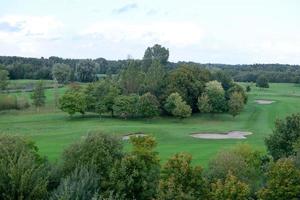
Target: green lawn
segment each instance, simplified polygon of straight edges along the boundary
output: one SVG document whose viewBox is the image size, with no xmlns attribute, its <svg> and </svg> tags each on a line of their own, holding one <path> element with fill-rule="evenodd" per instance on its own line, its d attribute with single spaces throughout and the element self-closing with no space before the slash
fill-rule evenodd
<svg viewBox="0 0 300 200">
<path fill-rule="evenodd" d="M 269 89 L 258 89 L 253 86 L 249 96 L 248 104 L 242 114 L 234 118 L 226 114 L 206 115 L 198 114 L 188 119 L 180 120 L 173 118 L 160 118 L 148 120 L 126 120 L 106 118 L 101 119 L 95 115 L 87 116 L 83 118 L 79 115 L 71 119 L 66 114 L 54 109 L 52 105 L 53 94 L 53 90 L 47 90 L 48 104 L 46 108 L 37 113 L 33 109 L 25 111 L 16 111 L 4 112 L 0 114 L 0 132 L 11 134 L 15 134 L 26 135 L 35 141 L 39 148 L 41 154 L 48 156 L 53 161 L 59 158 L 64 148 L 74 141 L 79 139 L 90 131 L 98 130 L 109 134 L 122 135 L 139 131 L 152 135 L 157 138 L 158 144 L 157 150 L 160 154 L 161 161 L 164 161 L 177 152 L 190 152 L 193 156 L 194 162 L 206 166 L 209 159 L 222 149 L 229 148 L 238 143 L 244 142 L 253 145 L 256 149 L 264 150 L 264 138 L 271 133 L 276 118 L 281 118 L 291 113 L 300 112 L 300 86 L 292 84 L 271 84 Z M 189 136 L 192 133 L 205 131 L 214 132 L 221 132 L 235 130 L 250 131 L 254 133 L 245 140 L 215 140 L 195 139 Z M 259 105 L 254 103 L 254 99 L 268 99 L 277 101 L 270 105 Z M 128 142 L 125 142 L 125 148 L 129 148 Z M 29 95 L 27 94 L 17 94 L 20 95 Z"/>
</svg>

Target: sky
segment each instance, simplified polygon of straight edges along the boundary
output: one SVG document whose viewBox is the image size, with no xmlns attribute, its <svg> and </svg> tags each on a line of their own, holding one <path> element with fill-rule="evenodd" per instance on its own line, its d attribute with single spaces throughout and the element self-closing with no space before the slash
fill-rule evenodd
<svg viewBox="0 0 300 200">
<path fill-rule="evenodd" d="M 97 58 L 101 57 L 111 60 L 131 58 L 141 59 L 146 48 L 155 44 L 160 44 L 169 49 L 170 53 L 169 61 L 191 61 L 205 63 L 245 64 L 262 63 L 300 64 L 300 0 L 294 0 L 105 0 L 0 0 L 0 55 L 7 56 L 42 57 L 56 56 L 67 58 Z"/>
</svg>

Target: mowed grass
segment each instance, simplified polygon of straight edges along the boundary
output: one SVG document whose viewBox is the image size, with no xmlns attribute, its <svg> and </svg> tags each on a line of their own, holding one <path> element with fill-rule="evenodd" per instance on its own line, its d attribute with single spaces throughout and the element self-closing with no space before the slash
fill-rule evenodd
<svg viewBox="0 0 300 200">
<path fill-rule="evenodd" d="M 74 141 L 79 140 L 91 131 L 100 131 L 109 134 L 120 136 L 130 133 L 139 132 L 143 132 L 153 136 L 157 139 L 158 145 L 156 149 L 159 153 L 162 162 L 166 161 L 169 157 L 178 152 L 187 152 L 192 154 L 194 163 L 206 166 L 209 160 L 219 151 L 230 148 L 239 143 L 247 143 L 260 150 L 265 151 L 264 138 L 271 133 L 274 126 L 274 122 L 276 118 L 282 118 L 292 113 L 300 112 L 300 86 L 293 84 L 271 84 L 269 89 L 259 89 L 253 86 L 252 90 L 249 94 L 249 100 L 243 112 L 235 118 L 227 114 L 217 114 L 213 115 L 205 114 L 198 114 L 194 115 L 190 118 L 182 120 L 168 117 L 163 117 L 149 120 L 143 119 L 125 120 L 107 117 L 101 118 L 95 115 L 88 115 L 84 117 L 77 115 L 71 119 L 67 114 L 54 108 L 53 103 L 53 90 L 47 90 L 47 106 L 38 113 L 33 108 L 26 111 L 18 111 L 2 112 L 0 115 L 0 132 L 8 134 L 14 134 L 23 135 L 28 137 L 35 141 L 41 154 L 46 156 L 52 161 L 59 160 L 60 156 L 64 149 Z M 206 132 L 223 132 L 232 130 L 249 131 L 254 133 L 244 140 L 235 140 L 233 139 L 221 140 L 196 139 L 189 136 L 191 133 Z M 255 99 L 269 99 L 277 102 L 269 105 L 259 105 L 254 102 Z M 128 140 L 123 142 L 126 150 L 130 148 Z M 61 87 L 60 91 L 62 94 L 65 89 Z M 29 95 L 29 93 L 23 94 L 17 95 Z"/>
</svg>

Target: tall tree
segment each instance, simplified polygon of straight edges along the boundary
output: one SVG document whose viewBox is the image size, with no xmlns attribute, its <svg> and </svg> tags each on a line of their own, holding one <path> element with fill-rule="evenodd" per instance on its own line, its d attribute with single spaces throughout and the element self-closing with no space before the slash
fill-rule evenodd
<svg viewBox="0 0 300 200">
<path fill-rule="evenodd" d="M 250 190 L 249 186 L 245 183 L 239 180 L 229 171 L 225 180 L 223 182 L 220 178 L 217 182 L 213 183 L 212 184 L 212 190 L 210 194 L 211 196 L 210 200 L 218 200 L 222 199 L 235 200 L 244 200 L 251 199 L 250 196 Z"/>
<path fill-rule="evenodd" d="M 150 200 L 155 199 L 157 192 L 159 180 L 160 170 L 159 160 L 157 154 L 154 150 L 156 144 L 155 139 L 149 136 L 143 137 L 131 137 L 131 142 L 133 146 L 133 151 L 123 157 L 121 161 L 117 163 L 113 170 L 111 179 L 113 184 L 113 190 L 117 195 L 123 197 L 119 199 L 139 199 Z"/>
<path fill-rule="evenodd" d="M 150 93 L 145 93 L 147 94 L 142 95 L 139 100 L 138 104 L 139 114 L 140 114 L 144 117 L 154 117 L 159 115 L 160 114 L 159 103 L 156 97 Z"/>
<path fill-rule="evenodd" d="M 192 111 L 190 106 L 186 104 L 186 103 L 178 93 L 174 93 L 170 94 L 166 101 L 166 102 L 164 106 L 165 110 L 174 116 L 181 118 L 185 118 L 191 116 L 191 113 Z"/>
<path fill-rule="evenodd" d="M 39 108 L 45 105 L 45 101 L 46 99 L 44 85 L 43 81 L 38 81 L 36 84 L 36 85 L 31 95 L 31 99 L 33 100 L 33 104 L 37 109 L 39 112 Z"/>
<path fill-rule="evenodd" d="M 52 75 L 54 80 L 55 78 L 58 82 L 59 83 L 66 83 L 70 80 L 71 70 L 70 66 L 66 64 L 57 63 L 53 65 L 52 70 Z"/>
<path fill-rule="evenodd" d="M 198 99 L 198 108 L 201 113 L 210 113 L 212 110 L 212 105 L 210 103 L 209 98 L 207 94 L 203 93 Z"/>
<path fill-rule="evenodd" d="M 271 166 L 269 170 L 268 170 L 266 183 L 265 187 L 258 192 L 258 195 L 259 199 L 264 200 L 271 200 L 296 199 L 294 200 L 299 199 L 300 195 L 300 170 L 295 167 L 292 160 L 288 159 L 281 159 Z"/>
<path fill-rule="evenodd" d="M 141 88 L 141 86 L 144 80 L 144 74 L 141 69 L 140 63 L 137 61 L 132 61 L 129 61 L 128 66 L 121 72 L 120 77 L 120 83 L 121 89 L 122 89 L 124 94 L 139 93 Z"/>
<path fill-rule="evenodd" d="M 91 82 L 96 80 L 96 65 L 94 61 L 90 60 L 81 60 L 76 66 L 76 77 L 78 81 L 85 82 Z"/>
<path fill-rule="evenodd" d="M 242 95 L 238 92 L 235 92 L 231 94 L 230 97 L 228 104 L 229 113 L 234 117 L 239 114 L 240 114 L 244 107 L 244 99 Z"/>
<path fill-rule="evenodd" d="M 177 154 L 168 160 L 163 169 L 159 186 L 159 200 L 191 200 L 204 199 L 208 199 L 208 188 L 207 184 L 205 180 L 202 176 L 202 168 L 199 166 L 192 166 L 191 162 L 192 160 L 192 156 L 184 153 L 179 153 L 181 154 Z"/>
<path fill-rule="evenodd" d="M 153 61 L 159 61 L 161 64 L 166 65 L 169 57 L 169 50 L 162 46 L 158 44 L 156 44 L 152 47 L 148 47 L 145 52 L 144 55 L 143 59 L 143 63 L 144 67 L 149 68 Z"/>
<path fill-rule="evenodd" d="M 293 146 L 300 138 L 300 114 L 293 114 L 290 116 L 286 116 L 285 120 L 279 119 L 275 122 L 275 128 L 270 136 L 265 139 L 265 143 L 269 152 L 273 157 L 276 160 L 282 157 L 287 157 L 295 154 Z"/>
<path fill-rule="evenodd" d="M 216 81 L 211 81 L 207 83 L 206 84 L 205 93 L 206 93 L 209 99 L 210 103 L 212 107 L 212 112 L 218 113 L 219 112 L 224 112 L 226 109 L 225 92 L 220 82 Z"/>
<path fill-rule="evenodd" d="M 148 69 L 145 75 L 144 86 L 143 90 L 146 92 L 149 92 L 157 96 L 159 96 L 162 94 L 166 73 L 164 66 L 157 61 L 153 61 L 149 68 Z"/>
<path fill-rule="evenodd" d="M 266 76 L 265 75 L 261 75 L 257 78 L 256 82 L 256 86 L 262 88 L 269 88 L 269 82 Z"/>
<path fill-rule="evenodd" d="M 0 69 L 0 91 L 3 90 L 5 90 L 7 88 L 9 81 L 8 83 L 9 79 L 9 74 L 7 70 L 4 70 Z"/>
</svg>

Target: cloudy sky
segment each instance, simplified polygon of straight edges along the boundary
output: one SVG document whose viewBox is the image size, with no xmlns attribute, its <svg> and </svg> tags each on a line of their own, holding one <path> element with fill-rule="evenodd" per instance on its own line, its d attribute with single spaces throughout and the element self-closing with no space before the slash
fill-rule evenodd
<svg viewBox="0 0 300 200">
<path fill-rule="evenodd" d="M 71 58 L 92 58 L 103 57 L 107 59 L 126 59 L 129 55 L 134 58 L 142 58 L 145 48 L 158 43 L 170 49 L 170 61 L 194 61 L 204 63 L 227 63 L 231 64 L 242 63 L 279 63 L 300 64 L 300 0 L 294 0 L 105 0 L 0 0 L 0 55 L 13 55 L 31 57 L 44 57 L 55 56 Z"/>
</svg>

